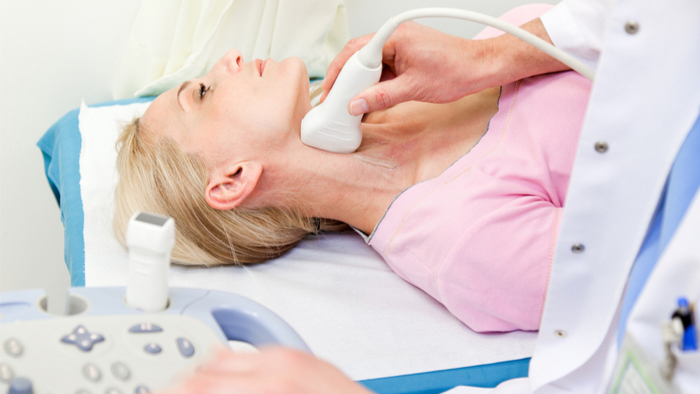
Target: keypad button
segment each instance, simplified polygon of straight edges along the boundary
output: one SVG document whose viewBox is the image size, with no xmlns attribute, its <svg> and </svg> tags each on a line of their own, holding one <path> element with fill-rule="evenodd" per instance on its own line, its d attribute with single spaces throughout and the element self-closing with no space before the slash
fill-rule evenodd
<svg viewBox="0 0 700 394">
<path fill-rule="evenodd" d="M 101 380 L 102 376 L 101 370 L 94 364 L 90 363 L 84 366 L 82 370 L 83 376 L 88 380 L 92 382 L 98 382 Z"/>
<path fill-rule="evenodd" d="M 164 330 L 159 326 L 154 324 L 148 323 L 141 323 L 130 327 L 129 332 L 134 333 L 150 333 L 161 332 Z"/>
<path fill-rule="evenodd" d="M 134 394 L 149 394 L 150 392 L 150 390 L 145 386 L 141 385 L 137 387 L 136 387 L 134 391 Z"/>
<path fill-rule="evenodd" d="M 112 364 L 111 369 L 112 374 L 118 379 L 122 381 L 127 381 L 130 377 L 131 374 L 129 368 L 124 363 L 120 362 L 115 362 L 117 363 Z"/>
<path fill-rule="evenodd" d="M 85 352 L 91 351 L 94 345 L 105 340 L 104 336 L 100 334 L 94 333 L 90 333 L 83 325 L 78 325 L 71 334 L 66 335 L 60 339 L 61 341 L 67 344 L 72 344 L 76 345 L 79 349 Z"/>
<path fill-rule="evenodd" d="M 144 347 L 144 351 L 145 351 L 150 354 L 157 354 L 161 352 L 163 350 L 162 349 L 158 344 L 154 343 L 149 343 Z"/>
<path fill-rule="evenodd" d="M 18 377 L 14 379 L 10 382 L 9 388 L 6 394 L 34 394 L 33 387 L 31 381 L 25 378 Z"/>
<path fill-rule="evenodd" d="M 7 354 L 15 358 L 20 357 L 23 353 L 23 346 L 20 341 L 15 338 L 9 338 L 4 344 L 4 349 Z"/>
<path fill-rule="evenodd" d="M 104 393 L 105 394 L 123 394 L 122 391 L 118 390 L 117 388 L 111 387 L 107 389 L 106 389 Z"/>
<path fill-rule="evenodd" d="M 184 338 L 178 338 L 177 340 L 177 344 L 180 351 L 183 356 L 187 358 L 191 357 L 195 352 L 195 350 L 191 342 L 188 340 Z"/>
<path fill-rule="evenodd" d="M 4 363 L 0 363 L 0 382 L 5 383 L 9 383 L 14 377 L 14 373 L 10 366 L 8 364 Z"/>
<path fill-rule="evenodd" d="M 91 394 L 93 393 L 85 389 L 81 389 L 75 392 L 77 393 L 74 394 Z"/>
</svg>

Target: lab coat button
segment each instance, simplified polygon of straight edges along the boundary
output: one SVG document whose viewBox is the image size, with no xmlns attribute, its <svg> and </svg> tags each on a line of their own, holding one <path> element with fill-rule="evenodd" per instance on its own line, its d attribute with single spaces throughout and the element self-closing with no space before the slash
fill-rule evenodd
<svg viewBox="0 0 700 394">
<path fill-rule="evenodd" d="M 554 333 L 555 336 L 561 338 L 567 337 L 566 336 L 566 332 L 563 330 L 555 330 Z"/>
<path fill-rule="evenodd" d="M 584 245 L 582 244 L 577 244 L 579 243 L 572 245 L 571 249 L 573 253 L 578 254 L 582 253 L 585 249 Z"/>
<path fill-rule="evenodd" d="M 632 35 L 637 33 L 639 30 L 639 23 L 633 20 L 630 20 L 625 23 L 625 30 L 628 34 Z"/>
<path fill-rule="evenodd" d="M 608 149 L 608 145 L 606 142 L 602 141 L 597 141 L 594 146 L 595 150 L 599 153 L 605 153 Z"/>
</svg>

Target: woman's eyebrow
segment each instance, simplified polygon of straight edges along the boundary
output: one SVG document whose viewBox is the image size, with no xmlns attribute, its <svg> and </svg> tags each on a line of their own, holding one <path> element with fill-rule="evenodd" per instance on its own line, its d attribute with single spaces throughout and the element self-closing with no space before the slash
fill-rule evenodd
<svg viewBox="0 0 700 394">
<path fill-rule="evenodd" d="M 176 100 L 179 107 L 184 111 L 184 109 L 181 104 L 179 97 L 182 90 L 183 90 L 189 85 L 190 81 L 185 81 L 187 82 L 182 83 L 178 89 L 176 96 Z"/>
</svg>

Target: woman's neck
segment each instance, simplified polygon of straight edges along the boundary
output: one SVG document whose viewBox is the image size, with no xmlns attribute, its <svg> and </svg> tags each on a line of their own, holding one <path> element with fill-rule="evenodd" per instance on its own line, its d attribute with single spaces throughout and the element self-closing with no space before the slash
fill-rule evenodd
<svg viewBox="0 0 700 394">
<path fill-rule="evenodd" d="M 435 178 L 476 144 L 485 131 L 489 120 L 497 111 L 498 89 L 492 89 L 449 104 L 407 103 L 366 116 L 363 125 L 363 143 L 354 154 L 334 154 L 306 146 L 297 138 L 290 141 L 283 153 L 271 159 L 264 171 L 259 188 L 267 203 L 297 210 L 303 215 L 339 220 L 370 234 L 395 198 L 405 189 L 424 180 Z"/>
<path fill-rule="evenodd" d="M 397 194 L 410 185 L 406 180 L 412 175 L 412 171 L 399 167 L 378 165 L 359 158 L 357 154 L 342 154 L 330 153 L 306 146 L 299 142 L 285 151 L 285 155 L 276 158 L 264 168 L 259 187 L 260 195 L 265 201 L 259 201 L 260 206 L 278 206 L 293 209 L 305 216 L 333 219 L 344 222 L 369 234 L 380 219 Z"/>
</svg>

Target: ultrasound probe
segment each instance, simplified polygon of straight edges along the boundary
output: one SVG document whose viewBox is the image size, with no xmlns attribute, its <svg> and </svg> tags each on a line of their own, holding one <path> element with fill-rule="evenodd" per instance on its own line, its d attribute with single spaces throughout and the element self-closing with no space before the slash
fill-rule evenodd
<svg viewBox="0 0 700 394">
<path fill-rule="evenodd" d="M 424 8 L 404 12 L 388 20 L 368 43 L 351 57 L 343 67 L 324 102 L 312 109 L 303 119 L 301 125 L 301 139 L 304 144 L 326 151 L 338 153 L 352 153 L 360 146 L 362 139 L 360 126 L 362 115 L 352 116 L 347 109 L 349 102 L 354 96 L 378 82 L 382 72 L 382 50 L 389 37 L 401 23 L 417 18 L 432 17 L 447 17 L 468 20 L 491 26 L 517 37 L 545 52 L 573 69 L 591 81 L 595 79 L 595 73 L 578 60 L 536 36 L 520 28 L 495 18 L 478 13 L 464 10 L 444 8 Z"/>
</svg>

